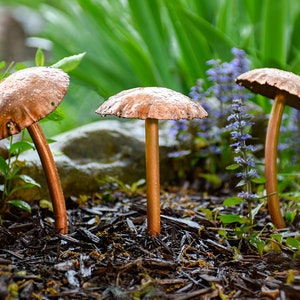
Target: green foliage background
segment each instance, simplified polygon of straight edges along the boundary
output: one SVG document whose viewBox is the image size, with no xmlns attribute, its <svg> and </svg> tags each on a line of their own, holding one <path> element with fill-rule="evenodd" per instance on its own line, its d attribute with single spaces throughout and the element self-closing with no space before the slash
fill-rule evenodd
<svg viewBox="0 0 300 300">
<path fill-rule="evenodd" d="M 54 44 L 49 65 L 65 56 L 86 52 L 86 56 L 79 67 L 71 73 L 72 83 L 67 98 L 63 103 L 67 116 L 65 121 L 56 128 L 52 128 L 52 134 L 99 118 L 94 112 L 104 99 L 121 90 L 139 86 L 161 86 L 168 87 L 187 94 L 198 78 L 206 78 L 205 73 L 207 69 L 206 61 L 213 58 L 219 58 L 223 61 L 231 60 L 231 47 L 244 48 L 252 62 L 252 67 L 275 67 L 300 73 L 300 37 L 298 33 L 300 28 L 300 2 L 296 0 L 144 0 L 30 0 L 0 0 L 0 4 L 12 6 L 23 5 L 38 13 L 45 22 L 39 36 L 49 39 Z M 262 98 L 255 99 L 268 113 L 270 103 Z"/>
</svg>

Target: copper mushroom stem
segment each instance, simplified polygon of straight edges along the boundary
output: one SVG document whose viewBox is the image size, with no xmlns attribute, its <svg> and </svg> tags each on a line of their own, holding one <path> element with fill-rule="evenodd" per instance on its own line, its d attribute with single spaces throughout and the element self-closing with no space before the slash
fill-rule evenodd
<svg viewBox="0 0 300 300">
<path fill-rule="evenodd" d="M 282 116 L 284 110 L 285 104 L 285 97 L 279 93 L 275 98 L 271 113 L 269 120 L 267 132 L 266 136 L 265 149 L 265 166 L 266 186 L 266 190 L 268 197 L 268 207 L 271 218 L 274 225 L 278 228 L 285 228 L 285 223 L 280 210 L 280 205 L 278 193 L 277 180 L 277 153 L 279 134 Z"/>
<path fill-rule="evenodd" d="M 55 226 L 56 231 L 62 234 L 66 234 L 68 232 L 67 221 L 67 216 L 64 196 L 55 162 L 47 141 L 39 124 L 40 123 L 35 122 L 27 128 L 34 143 L 38 152 L 45 174 L 47 180 L 49 191 L 52 201 L 54 216 L 56 221 Z"/>
<path fill-rule="evenodd" d="M 160 233 L 160 182 L 159 159 L 159 150 L 158 127 L 158 120 L 156 119 L 147 118 L 145 121 L 146 122 L 145 126 L 146 162 L 146 171 L 147 193 L 147 212 L 148 232 L 151 236 L 155 236 Z"/>
</svg>

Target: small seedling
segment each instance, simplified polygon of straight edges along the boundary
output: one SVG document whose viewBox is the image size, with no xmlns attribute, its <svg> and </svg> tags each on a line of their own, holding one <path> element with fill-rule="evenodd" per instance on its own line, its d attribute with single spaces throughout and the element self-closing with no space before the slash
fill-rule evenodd
<svg viewBox="0 0 300 300">
<path fill-rule="evenodd" d="M 0 191 L 2 192 L 0 208 L 0 216 L 9 209 L 9 204 L 17 207 L 28 212 L 31 212 L 31 208 L 29 204 L 23 200 L 15 197 L 16 191 L 27 189 L 39 187 L 40 189 L 40 185 L 33 179 L 27 175 L 20 173 L 21 163 L 18 159 L 19 155 L 23 152 L 30 149 L 34 149 L 32 143 L 22 140 L 17 142 L 13 142 L 13 138 L 9 137 L 8 157 L 6 160 L 0 155 L 0 171 L 3 176 L 3 184 L 0 185 Z"/>
</svg>

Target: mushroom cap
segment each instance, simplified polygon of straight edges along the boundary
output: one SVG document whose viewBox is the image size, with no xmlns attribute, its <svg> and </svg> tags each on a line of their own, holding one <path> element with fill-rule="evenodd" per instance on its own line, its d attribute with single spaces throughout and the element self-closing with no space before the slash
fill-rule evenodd
<svg viewBox="0 0 300 300">
<path fill-rule="evenodd" d="M 33 67 L 21 70 L 14 73 L 0 82 L 0 139 L 2 139 L 19 132 L 23 129 L 45 117 L 56 109 L 67 91 L 69 84 L 69 77 L 66 73 L 59 69 L 48 67 Z"/>
<path fill-rule="evenodd" d="M 125 118 L 136 118 L 145 120 L 145 119 L 149 118 L 161 120 L 173 120 L 184 119 L 203 118 L 208 116 L 207 112 L 197 103 L 186 96 L 180 93 L 167 88 L 159 87 L 139 87 L 134 89 L 125 90 L 111 97 L 102 104 L 95 112 L 101 115 L 101 116 L 112 115 Z"/>
<path fill-rule="evenodd" d="M 245 87 L 253 92 L 264 96 L 268 98 L 275 99 L 276 95 L 281 94 L 286 97 L 286 104 L 298 109 L 300 109 L 300 76 L 293 73 L 273 68 L 259 68 L 243 73 L 237 77 L 236 82 L 240 85 Z"/>
</svg>

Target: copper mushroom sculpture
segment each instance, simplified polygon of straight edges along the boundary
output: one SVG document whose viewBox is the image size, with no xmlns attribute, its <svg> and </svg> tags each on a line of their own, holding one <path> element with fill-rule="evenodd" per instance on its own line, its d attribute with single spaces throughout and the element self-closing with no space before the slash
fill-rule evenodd
<svg viewBox="0 0 300 300">
<path fill-rule="evenodd" d="M 60 181 L 55 163 L 49 147 L 38 121 L 54 111 L 64 97 L 69 85 L 69 76 L 61 70 L 48 67 L 32 67 L 14 73 L 0 82 L 0 139 L 16 134 L 25 128 L 27 128 L 35 145 L 41 160 L 48 184 L 50 195 L 52 200 L 56 225 L 56 230 L 61 233 L 67 233 L 67 219 L 65 201 Z"/>
<path fill-rule="evenodd" d="M 158 87 L 141 87 L 123 91 L 111 97 L 100 106 L 96 111 L 100 116 L 113 115 L 125 118 L 136 118 L 145 120 L 146 168 L 147 200 L 147 209 L 148 231 L 150 235 L 155 236 L 160 233 L 160 183 L 159 160 L 158 122 L 158 120 L 173 120 L 184 119 L 203 118 L 207 116 L 207 113 L 201 106 L 182 94 L 166 88 Z"/>
<path fill-rule="evenodd" d="M 279 134 L 282 116 L 285 105 L 300 109 L 300 77 L 290 72 L 285 71 L 272 68 L 261 68 L 249 71 L 240 75 L 236 80 L 237 83 L 247 88 L 253 92 L 260 94 L 268 98 L 274 99 L 274 102 L 271 113 L 267 130 L 265 145 L 265 164 L 266 190 L 268 195 L 268 207 L 272 221 L 277 228 L 281 228 L 285 227 L 285 223 L 281 213 L 278 193 L 277 174 L 277 167 L 276 163 Z"/>
</svg>

